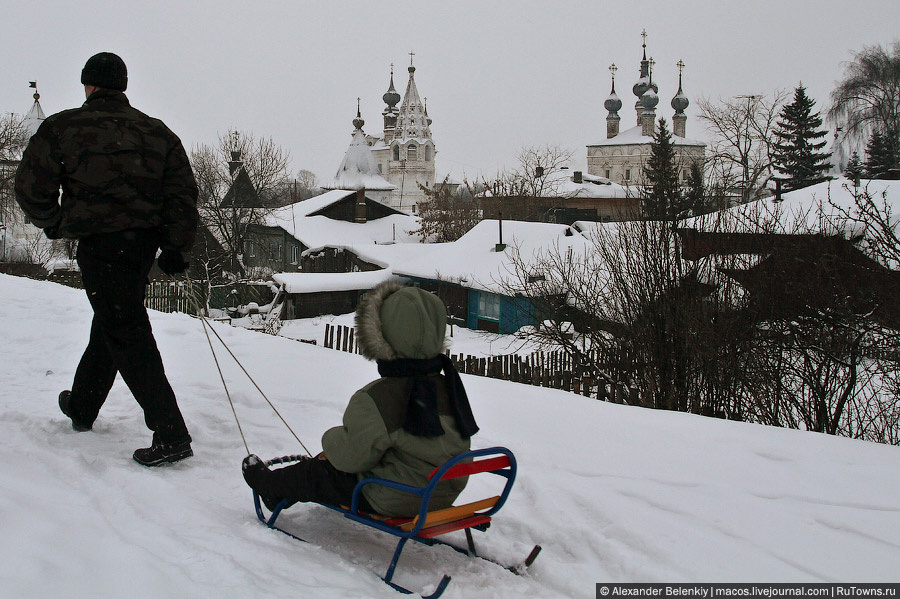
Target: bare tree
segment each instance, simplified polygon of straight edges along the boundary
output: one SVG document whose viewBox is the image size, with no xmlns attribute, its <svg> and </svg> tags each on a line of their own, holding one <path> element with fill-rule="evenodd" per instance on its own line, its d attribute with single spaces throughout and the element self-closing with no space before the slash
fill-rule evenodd
<svg viewBox="0 0 900 599">
<path fill-rule="evenodd" d="M 827 113 L 828 119 L 844 132 L 843 140 L 851 145 L 850 151 L 864 143 L 874 131 L 886 138 L 895 150 L 900 150 L 900 41 L 896 41 L 886 49 L 880 45 L 867 47 L 854 55 L 854 59 L 846 64 L 844 78 L 831 94 L 832 103 Z"/>
<path fill-rule="evenodd" d="M 16 169 L 27 141 L 22 117 L 8 112 L 7 115 L 0 117 L 0 223 L 5 225 L 22 219 L 22 215 L 15 202 L 14 184 Z"/>
<path fill-rule="evenodd" d="M 293 199 L 295 202 L 310 198 L 318 194 L 321 190 L 318 184 L 317 176 L 312 171 L 305 169 L 300 169 L 295 180 Z"/>
<path fill-rule="evenodd" d="M 699 101 L 700 119 L 705 122 L 712 137 L 708 159 L 707 170 L 712 180 L 713 193 L 728 194 L 737 192 L 742 204 L 755 198 L 772 175 L 774 131 L 780 109 L 786 97 L 786 91 L 776 91 L 771 98 L 763 95 L 746 95 L 714 103 L 707 98 Z"/>
<path fill-rule="evenodd" d="M 486 215 L 493 217 L 500 211 L 507 219 L 529 221 L 540 220 L 548 208 L 540 199 L 559 197 L 560 171 L 573 159 L 574 153 L 555 145 L 524 147 L 517 155 L 518 167 L 502 171 L 492 180 L 483 179 L 482 207 Z"/>
<path fill-rule="evenodd" d="M 436 184 L 434 188 L 420 187 L 431 198 L 422 205 L 419 213 L 420 227 L 415 233 L 421 236 L 423 241 L 438 243 L 456 241 L 482 220 L 482 214 L 475 197 L 472 186 L 466 180 L 459 187 L 451 186 L 448 175 L 442 183 Z"/>
<path fill-rule="evenodd" d="M 262 223 L 272 209 L 284 203 L 283 197 L 290 188 L 289 153 L 275 144 L 271 138 L 258 140 L 250 133 L 231 131 L 220 136 L 217 146 L 200 145 L 191 150 L 191 161 L 199 191 L 198 205 L 202 223 L 211 233 L 228 257 L 229 269 L 238 278 L 244 274 L 244 241 L 251 226 Z M 221 256 L 204 256 L 199 259 L 204 263 L 221 263 Z"/>
<path fill-rule="evenodd" d="M 900 328 L 877 306 L 896 297 L 892 292 L 873 298 L 864 289 L 856 293 L 841 273 L 854 264 L 841 254 L 851 241 L 829 237 L 847 225 L 832 214 L 833 223 L 822 228 L 829 217 L 822 207 L 813 215 L 768 211 L 754 203 L 741 213 L 708 214 L 701 229 L 737 245 L 710 252 L 702 259 L 684 260 L 682 239 L 673 220 L 623 222 L 599 225 L 587 245 L 557 246 L 530 256 L 515 254 L 503 287 L 505 295 L 529 297 L 520 307 L 537 326 L 521 331 L 530 341 L 569 353 L 578 372 L 632 389 L 625 400 L 642 406 L 712 415 L 891 443 L 900 441 L 900 411 L 896 404 L 900 383 Z M 752 240 L 771 240 L 761 254 L 747 253 L 746 238 L 732 237 L 735 231 L 750 231 Z"/>
</svg>

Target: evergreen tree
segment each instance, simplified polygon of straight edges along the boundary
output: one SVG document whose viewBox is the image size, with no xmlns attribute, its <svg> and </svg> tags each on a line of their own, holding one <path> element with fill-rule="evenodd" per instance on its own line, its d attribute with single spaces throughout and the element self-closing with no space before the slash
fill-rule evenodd
<svg viewBox="0 0 900 599">
<path fill-rule="evenodd" d="M 679 179 L 679 169 L 676 163 L 676 157 L 671 134 L 667 128 L 665 119 L 660 118 L 659 126 L 652 139 L 649 156 L 643 168 L 643 176 L 642 195 L 644 215 L 651 219 L 662 219 L 676 217 L 682 209 L 682 194 Z"/>
<path fill-rule="evenodd" d="M 788 177 L 785 183 L 786 190 L 799 189 L 828 179 L 827 173 L 831 167 L 829 160 L 831 153 L 821 151 L 827 144 L 825 137 L 827 132 L 822 127 L 822 118 L 818 112 L 813 113 L 815 101 L 808 97 L 802 84 L 795 89 L 793 102 L 784 106 L 779 116 L 775 131 L 776 142 L 773 153 L 775 170 Z"/>
<path fill-rule="evenodd" d="M 864 177 L 864 165 L 860 158 L 858 152 L 853 152 L 848 162 L 844 171 L 844 176 L 849 179 L 854 180 L 858 178 Z"/>
<path fill-rule="evenodd" d="M 692 162 L 687 180 L 687 184 L 682 205 L 683 210 L 690 211 L 690 215 L 698 215 L 707 211 L 707 192 L 701 167 L 698 162 Z"/>
<path fill-rule="evenodd" d="M 872 134 L 866 148 L 867 157 L 864 167 L 865 177 L 872 179 L 887 179 L 896 177 L 896 170 L 900 165 L 900 151 L 896 148 L 897 144 L 892 143 L 890 139 L 875 130 Z"/>
</svg>

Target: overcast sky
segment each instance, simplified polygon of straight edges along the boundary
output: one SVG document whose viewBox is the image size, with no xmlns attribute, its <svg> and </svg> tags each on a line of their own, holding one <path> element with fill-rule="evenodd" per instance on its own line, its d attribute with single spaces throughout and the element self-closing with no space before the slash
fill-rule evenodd
<svg viewBox="0 0 900 599">
<path fill-rule="evenodd" d="M 634 125 L 633 94 L 641 56 L 641 31 L 647 29 L 648 54 L 657 62 L 653 77 L 660 87 L 659 115 L 671 119 L 670 101 L 677 89 L 677 61 L 685 61 L 684 90 L 689 98 L 687 137 L 705 139 L 696 111 L 696 99 L 772 93 L 774 89 L 793 89 L 801 80 L 821 109 L 852 54 L 868 45 L 887 45 L 900 37 L 900 4 L 897 0 L 741 1 L 557 1 L 549 2 L 467 0 L 274 2 L 47 0 L 3 3 L 1 112 L 26 113 L 32 102 L 27 82 L 37 80 L 43 108 L 48 114 L 79 105 L 84 100 L 79 75 L 86 59 L 99 51 L 116 52 L 129 68 L 129 98 L 134 106 L 165 121 L 182 139 L 187 149 L 199 144 L 214 144 L 221 133 L 233 128 L 271 139 L 291 152 L 292 170 L 311 169 L 322 180 L 332 178 L 350 141 L 357 96 L 361 98 L 366 131 L 372 135 L 382 129 L 383 94 L 394 62 L 396 88 L 403 95 L 408 78 L 409 52 L 414 52 L 419 94 L 428 98 L 439 176 L 450 173 L 454 178 L 488 176 L 515 162 L 515 154 L 525 145 L 554 144 L 575 151 L 574 168 L 585 167 L 585 146 L 606 137 L 604 101 L 610 89 L 609 64 L 616 63 L 623 129 Z"/>
</svg>

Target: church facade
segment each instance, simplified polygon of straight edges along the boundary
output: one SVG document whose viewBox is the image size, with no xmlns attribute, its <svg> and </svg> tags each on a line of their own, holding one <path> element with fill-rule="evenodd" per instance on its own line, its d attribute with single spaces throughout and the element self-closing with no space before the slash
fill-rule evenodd
<svg viewBox="0 0 900 599">
<path fill-rule="evenodd" d="M 427 191 L 435 187 L 435 157 L 437 153 L 430 129 L 432 121 L 427 112 L 427 107 L 420 97 L 415 80 L 415 68 L 411 62 L 408 71 L 409 77 L 405 93 L 402 99 L 394 86 L 392 67 L 389 90 L 382 96 L 386 106 L 382 113 L 384 122 L 383 131 L 381 137 L 367 136 L 367 141 L 375 158 L 379 172 L 394 187 L 386 203 L 393 208 L 417 214 L 420 205 L 430 201 Z"/>
<path fill-rule="evenodd" d="M 587 169 L 589 174 L 605 178 L 624 186 L 640 186 L 643 182 L 643 165 L 649 156 L 652 139 L 657 127 L 658 86 L 652 81 L 653 60 L 647 58 L 646 45 L 646 32 L 643 32 L 643 57 L 640 64 L 640 77 L 631 90 L 637 98 L 635 105 L 636 126 L 620 131 L 621 118 L 619 112 L 624 104 L 615 91 L 615 73 L 618 69 L 614 64 L 609 67 L 612 77 L 612 90 L 604 105 L 608 113 L 605 139 L 587 146 Z M 690 102 L 683 92 L 681 82 L 684 63 L 679 61 L 679 89 L 670 102 L 675 112 L 671 120 L 672 141 L 680 168 L 682 182 L 687 179 L 692 163 L 703 164 L 706 146 L 705 142 L 688 139 L 686 135 L 687 118 L 685 111 Z"/>
</svg>

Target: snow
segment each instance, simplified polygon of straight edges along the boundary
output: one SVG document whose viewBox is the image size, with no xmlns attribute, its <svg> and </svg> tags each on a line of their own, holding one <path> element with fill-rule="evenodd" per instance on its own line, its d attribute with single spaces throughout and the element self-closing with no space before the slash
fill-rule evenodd
<svg viewBox="0 0 900 599">
<path fill-rule="evenodd" d="M 394 278 L 390 270 L 382 269 L 383 270 L 346 273 L 277 273 L 272 276 L 279 285 L 283 285 L 286 292 L 291 294 L 300 293 L 329 292 L 360 290 L 368 290 L 387 280 Z"/>
<path fill-rule="evenodd" d="M 418 218 L 405 214 L 395 214 L 362 223 L 357 223 L 333 219 L 322 215 L 306 216 L 294 212 L 290 205 L 273 212 L 266 217 L 266 226 L 281 227 L 296 239 L 311 248 L 340 245 L 347 246 L 399 242 L 418 242 L 419 238 L 412 233 L 419 227 Z M 293 205 L 297 207 L 316 198 Z M 329 192 L 325 195 L 340 192 Z M 342 192 L 346 194 L 355 192 Z"/>
<path fill-rule="evenodd" d="M 517 577 L 495 566 L 439 547 L 408 546 L 398 567 L 396 581 L 426 593 L 445 572 L 454 578 L 444 596 L 450 599 L 512 597 L 595 597 L 595 582 L 633 581 L 704 582 L 900 582 L 900 478 L 900 448 L 810 433 L 602 403 L 570 393 L 463 375 L 481 431 L 473 440 L 474 447 L 508 446 L 516 453 L 521 470 L 511 497 L 488 531 L 475 537 L 483 553 L 511 563 L 523 558 L 534 542 L 545 548 L 526 576 Z M 150 314 L 166 368 L 194 438 L 195 457 L 174 466 L 148 470 L 131 461 L 132 451 L 150 441 L 139 408 L 119 380 L 91 433 L 75 433 L 56 405 L 57 392 L 68 387 L 90 329 L 90 308 L 82 291 L 0 274 L 3 385 L 0 391 L 0 597 L 142 598 L 299 597 L 398 598 L 380 579 L 393 552 L 393 539 L 357 525 L 320 506 L 294 506 L 282 517 L 312 542 L 303 545 L 257 522 L 239 467 L 245 452 L 199 320 L 179 315 Z M 318 452 L 321 432 L 339 422 L 349 394 L 377 376 L 375 366 L 358 356 L 214 323 L 215 328 L 311 451 Z M 251 451 L 265 457 L 302 451 L 239 369 L 217 345 L 225 377 Z M 463 498 L 470 501 L 481 488 L 469 488 Z"/>
<path fill-rule="evenodd" d="M 765 233 L 841 235 L 848 238 L 863 237 L 863 248 L 872 243 L 878 244 L 877 237 L 884 232 L 866 217 L 859 214 L 855 199 L 867 193 L 872 200 L 873 206 L 890 225 L 895 237 L 900 231 L 900 181 L 884 180 L 862 180 L 859 188 L 854 186 L 854 182 L 842 177 L 783 194 L 780 202 L 771 197 L 736 206 L 724 211 L 685 220 L 683 226 L 705 231 L 740 233 Z M 894 260 L 887 260 L 885 265 L 895 270 L 900 267 Z"/>
<path fill-rule="evenodd" d="M 621 132 L 616 136 L 612 138 L 606 138 L 594 143 L 588 144 L 588 147 L 605 146 L 634 145 L 637 144 L 650 144 L 653 137 L 644 135 L 642 125 L 638 125 Z M 672 135 L 671 141 L 674 146 L 707 146 L 706 142 Z"/>
<path fill-rule="evenodd" d="M 839 178 L 783 194 L 780 203 L 771 197 L 736 206 L 720 213 L 688 219 L 684 224 L 698 229 L 745 233 L 758 233 L 763 232 L 786 233 L 802 232 L 827 234 L 859 234 L 864 232 L 858 223 L 848 223 L 848 216 L 852 217 L 857 215 L 855 196 L 868 193 L 879 207 L 886 206 L 894 218 L 900 213 L 900 182 L 888 180 L 862 180 L 859 188 L 854 187 L 854 183 L 846 178 Z M 894 222 L 894 231 L 899 226 Z M 723 216 L 735 218 L 719 218 Z"/>
<path fill-rule="evenodd" d="M 396 186 L 389 183 L 379 174 L 377 164 L 363 132 L 358 128 L 354 133 L 351 143 L 346 152 L 333 181 L 325 187 L 329 189 L 348 190 L 366 189 L 375 191 L 379 190 L 386 191 L 394 190 Z"/>
<path fill-rule="evenodd" d="M 392 263 L 394 273 L 403 276 L 410 276 L 459 283 L 466 287 L 503 294 L 510 284 L 519 283 L 515 271 L 517 259 L 528 265 L 543 252 L 565 252 L 570 248 L 580 253 L 585 251 L 590 242 L 567 225 L 513 221 L 503 221 L 503 242 L 507 247 L 502 251 L 495 251 L 500 239 L 500 220 L 483 220 L 455 242 L 439 244 L 425 244 L 433 247 L 419 257 Z"/>
</svg>

